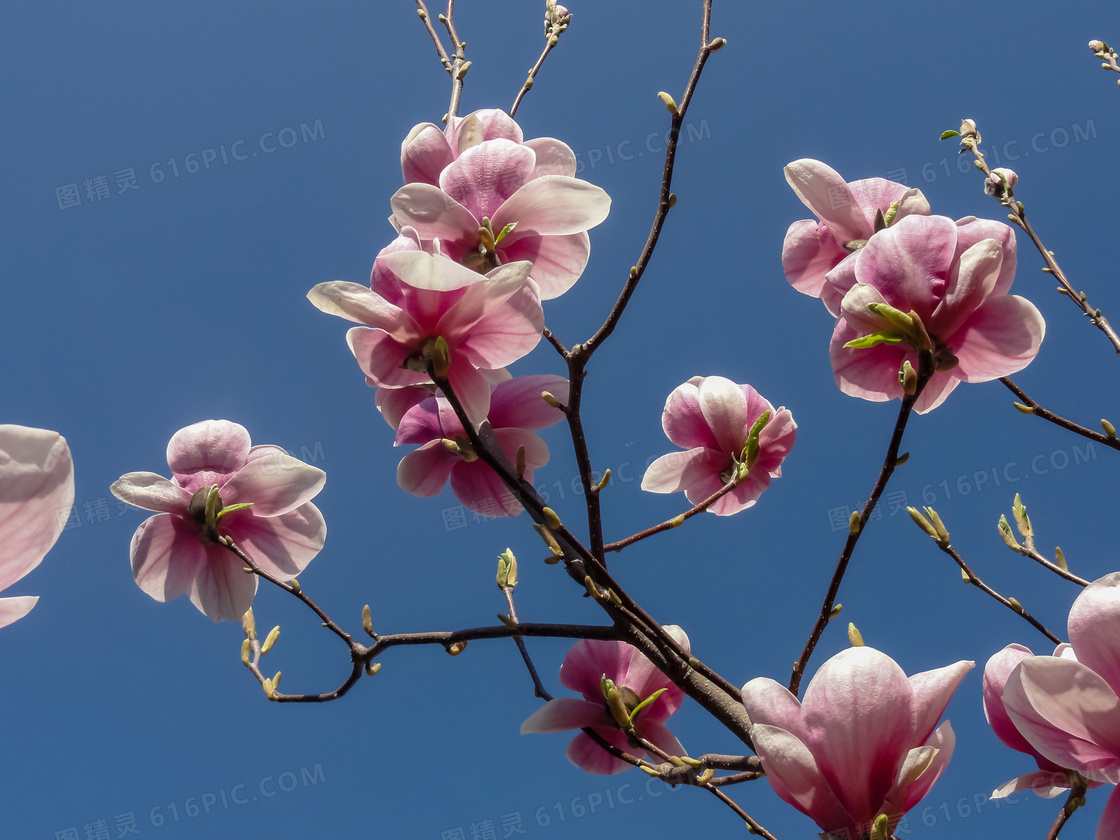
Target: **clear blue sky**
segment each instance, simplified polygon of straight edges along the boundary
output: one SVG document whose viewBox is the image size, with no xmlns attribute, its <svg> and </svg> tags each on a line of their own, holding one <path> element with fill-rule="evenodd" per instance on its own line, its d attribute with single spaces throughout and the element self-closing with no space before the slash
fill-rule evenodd
<svg viewBox="0 0 1120 840">
<path fill-rule="evenodd" d="M 388 652 L 382 672 L 333 705 L 270 705 L 239 661 L 240 627 L 211 624 L 185 600 L 161 606 L 135 588 L 127 545 L 143 514 L 118 507 L 107 487 L 125 471 L 165 472 L 164 447 L 176 429 L 205 418 L 228 418 L 326 469 L 327 546 L 300 581 L 336 620 L 357 631 L 365 602 L 380 633 L 487 625 L 504 606 L 493 579 L 497 554 L 509 545 L 522 560 L 518 604 L 522 620 L 596 622 L 602 619 L 558 569 L 537 562 L 542 547 L 525 518 L 449 528 L 442 512 L 457 500 L 409 498 L 394 483 L 400 455 L 344 342 L 345 324 L 312 308 L 304 294 L 326 279 L 367 280 L 374 254 L 391 239 L 388 198 L 400 184 L 399 143 L 412 125 L 444 115 L 449 85 L 411 3 L 153 5 L 130 1 L 8 5 L 0 29 L 3 183 L 0 420 L 61 430 L 75 453 L 78 520 L 43 564 L 8 593 L 43 596 L 30 616 L 3 631 L 0 838 L 440 838 L 456 828 L 504 837 L 502 816 L 519 815 L 527 839 L 744 835 L 732 814 L 694 789 L 667 792 L 636 771 L 609 778 L 587 776 L 564 759 L 565 736 L 519 736 L 518 724 L 538 706 L 512 643 L 474 643 L 455 660 L 437 649 Z M 784 473 L 755 508 L 729 520 L 707 516 L 622 554 L 612 568 L 656 618 L 685 626 L 697 654 L 738 685 L 758 675 L 785 680 L 812 624 L 843 541 L 829 517 L 870 492 L 897 407 L 852 400 L 835 389 L 826 353 L 832 323 L 822 306 L 786 285 L 779 260 L 786 226 L 808 215 L 781 177 L 787 161 L 816 156 L 850 178 L 889 175 L 923 189 L 937 214 L 1002 216 L 939 133 L 969 116 L 1021 177 L 1017 194 L 1078 288 L 1120 321 L 1111 194 L 1120 129 L 1120 91 L 1084 46 L 1091 37 L 1120 42 L 1120 22 L 1111 3 L 806 4 L 777 8 L 717 0 L 711 33 L 729 42 L 710 62 L 691 109 L 675 177 L 679 204 L 622 326 L 592 366 L 584 399 L 593 460 L 618 478 L 603 500 L 608 538 L 620 538 L 681 511 L 683 499 L 640 493 L 643 465 L 672 448 L 659 426 L 665 396 L 693 375 L 723 374 L 790 408 L 801 428 Z M 1074 570 L 1091 579 L 1117 569 L 1115 454 L 1013 411 L 1010 394 L 997 383 L 959 388 L 941 409 L 912 421 L 904 447 L 913 453 L 888 490 L 937 506 L 961 552 L 994 587 L 1017 598 L 1060 635 L 1076 590 L 1002 547 L 994 524 L 1022 491 L 1045 552 L 1060 543 Z M 613 196 L 611 217 L 592 233 L 592 263 L 574 290 L 545 308 L 549 325 L 569 346 L 595 330 L 637 257 L 654 210 L 667 116 L 656 92 L 681 93 L 699 44 L 700 3 L 570 4 L 575 19 L 517 116 L 527 136 L 558 136 L 583 156 L 585 176 Z M 884 512 L 860 544 L 840 597 L 844 616 L 911 673 L 969 658 L 978 663 L 947 710 L 959 741 L 951 767 L 910 821 L 909 838 L 1043 836 L 1060 802 L 991 805 L 985 795 L 1034 764 L 1000 746 L 982 719 L 979 672 L 988 656 L 1012 640 L 1049 652 L 1041 635 L 961 581 L 957 569 L 898 510 Z M 1120 423 L 1111 348 L 1054 289 L 1023 238 L 1015 290 L 1040 306 L 1049 327 L 1039 360 L 1016 379 L 1038 400 L 1090 426 L 1105 415 Z M 462 3 L 457 22 L 472 62 L 462 108 L 508 107 L 540 48 L 544 3 Z M 283 670 L 286 691 L 326 691 L 345 676 L 347 653 L 292 599 L 263 589 L 254 608 L 263 629 L 281 623 L 284 635 L 265 664 Z M 814 826 L 757 782 L 734 791 L 746 809 L 782 839 L 814 836 Z M 573 462 L 561 427 L 546 432 L 554 460 L 537 477 L 566 521 L 580 515 Z M 675 733 L 695 753 L 735 750 L 728 736 L 688 705 L 673 720 Z M 1108 791 L 1096 792 L 1062 837 L 1090 838 Z M 544 641 L 529 645 L 551 687 L 568 644 Z M 515 372 L 561 373 L 556 355 L 543 344 Z M 810 670 L 847 645 L 841 620 L 826 633 Z"/>
</svg>

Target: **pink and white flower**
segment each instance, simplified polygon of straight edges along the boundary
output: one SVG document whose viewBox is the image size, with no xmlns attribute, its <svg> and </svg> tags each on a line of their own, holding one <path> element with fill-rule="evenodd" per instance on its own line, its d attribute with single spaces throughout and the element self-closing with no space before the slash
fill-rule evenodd
<svg viewBox="0 0 1120 840">
<path fill-rule="evenodd" d="M 66 440 L 57 432 L 4 423 L 0 428 L 0 591 L 6 589 L 38 566 L 57 540 L 73 503 L 75 491 L 73 462 Z M 24 617 L 37 603 L 38 596 L 0 597 L 0 627 L 4 627 Z"/>
<path fill-rule="evenodd" d="M 639 735 L 671 755 L 682 756 L 687 755 L 678 740 L 665 725 L 665 721 L 681 706 L 685 694 L 631 645 L 620 641 L 581 640 L 574 645 L 565 658 L 560 671 L 560 682 L 567 688 L 581 693 L 584 699 L 558 698 L 549 701 L 523 722 L 520 733 L 551 733 L 577 729 L 590 728 L 612 745 L 631 753 L 635 752 L 610 711 L 605 693 L 608 679 L 618 691 L 620 701 L 628 713 L 659 691 L 657 698 L 641 708 L 632 722 Z M 605 775 L 622 772 L 632 766 L 610 755 L 585 733 L 580 733 L 570 742 L 566 754 L 573 763 L 590 773 Z M 688 653 L 690 649 L 688 637 L 679 626 L 669 625 L 664 628 Z M 650 755 L 651 760 L 660 764 L 661 758 Z"/>
<path fill-rule="evenodd" d="M 569 289 L 582 273 L 590 254 L 587 230 L 601 223 L 609 213 L 610 199 L 602 189 L 574 177 L 578 161 L 570 148 L 556 139 L 544 138 L 522 142 L 521 128 L 502 112 L 484 111 L 451 122 L 441 137 L 438 128 L 430 123 L 413 128 L 402 147 L 402 171 L 408 183 L 392 197 L 393 222 L 399 232 L 411 227 L 425 243 L 439 239 L 441 250 L 458 262 L 487 270 L 506 263 L 528 260 L 542 300 L 554 299 Z"/>
<path fill-rule="evenodd" d="M 442 256 L 411 249 L 403 237 L 378 255 L 370 287 L 339 280 L 316 285 L 307 296 L 321 310 L 367 326 L 354 328 L 347 333 L 347 342 L 371 385 L 397 389 L 431 382 L 424 365 L 437 339 L 443 338 L 448 350 L 446 377 L 474 423 L 484 420 L 489 409 L 490 383 L 480 369 L 503 368 L 530 352 L 541 339 L 544 322 L 537 285 L 528 277 L 530 263 L 523 261 L 500 266 L 483 276 Z"/>
<path fill-rule="evenodd" d="M 402 459 L 397 470 L 398 483 L 406 492 L 423 497 L 437 496 L 449 479 L 455 496 L 470 510 L 489 516 L 515 516 L 523 510 L 521 505 L 493 470 L 477 457 L 451 405 L 441 393 L 424 399 L 404 413 L 398 424 L 397 444 L 423 444 Z M 565 378 L 552 375 L 532 375 L 507 380 L 494 386 L 487 418 L 497 442 L 511 464 L 516 464 L 519 448 L 525 449 L 525 481 L 533 482 L 533 469 L 547 464 L 549 453 L 547 445 L 533 430 L 545 428 L 563 419 L 563 413 L 546 402 L 541 395 L 547 391 L 563 404 L 568 398 L 569 383 Z"/>
<path fill-rule="evenodd" d="M 1034 753 L 1059 767 L 1072 769 L 1094 783 L 1120 784 L 1120 601 L 1120 571 L 1097 580 L 1084 589 L 1072 606 L 1067 623 L 1069 646 L 1059 646 L 1055 656 L 1024 656 L 1009 674 L 998 697 L 1008 718 Z M 1109 796 L 1097 830 L 1096 840 L 1112 840 L 1120 835 L 1120 787 Z M 1003 740 L 1000 728 L 993 727 Z"/>
<path fill-rule="evenodd" d="M 949 722 L 936 726 L 955 689 L 975 663 L 966 661 L 908 677 L 891 658 L 871 647 L 851 647 L 828 660 L 812 679 L 801 702 L 784 686 L 769 678 L 756 678 L 742 687 L 743 703 L 752 722 L 751 737 L 772 788 L 778 796 L 814 820 L 824 833 L 821 838 L 858 838 L 868 832 L 877 815 L 886 814 L 892 832 L 904 814 L 920 802 L 947 767 L 956 741 Z"/>
<path fill-rule="evenodd" d="M 239 620 L 251 605 L 257 586 L 257 576 L 243 571 L 244 563 L 218 541 L 228 536 L 263 570 L 283 581 L 297 576 L 324 546 L 326 522 L 311 500 L 325 484 L 324 471 L 295 459 L 277 445 L 252 446 L 249 434 L 241 425 L 226 420 L 210 420 L 194 424 L 176 432 L 166 448 L 171 480 L 149 472 L 127 473 L 110 487 L 113 494 L 124 502 L 159 513 L 140 524 L 132 540 L 130 553 L 133 574 L 139 588 L 161 603 L 188 593 L 193 604 L 212 620 Z"/>
<path fill-rule="evenodd" d="M 893 202 L 898 204 L 894 222 L 909 215 L 929 215 L 930 207 L 920 190 L 881 178 L 862 179 L 849 183 L 823 162 L 802 158 L 787 165 L 784 170 L 786 180 L 800 199 L 821 221 L 804 220 L 793 223 L 788 230 L 783 245 L 782 264 L 788 281 L 800 292 L 820 299 L 833 316 L 839 315 L 840 301 L 847 290 L 827 281 L 826 275 L 840 264 L 852 258 L 875 235 L 876 214 L 887 214 Z"/>
<path fill-rule="evenodd" d="M 698 504 L 722 488 L 744 467 L 747 473 L 737 486 L 712 504 L 709 510 L 718 515 L 730 515 L 752 506 L 774 478 L 781 477 L 781 464 L 792 448 L 796 435 L 796 425 L 788 409 L 776 409 L 749 385 L 738 385 L 722 376 L 693 378 L 673 391 L 667 400 L 662 419 L 664 431 L 671 441 L 687 450 L 661 456 L 650 465 L 642 479 L 642 490 L 659 493 L 683 492 L 691 503 Z M 749 451 L 748 444 L 752 428 L 765 412 L 770 412 L 769 420 L 757 435 L 757 450 Z"/>
<path fill-rule="evenodd" d="M 941 216 L 908 216 L 876 234 L 858 254 L 852 266 L 854 283 L 844 297 L 829 349 L 836 383 L 844 393 L 873 401 L 884 401 L 904 396 L 898 373 L 905 360 L 918 369 L 917 350 L 892 321 L 870 308 L 885 304 L 905 314 L 916 313 L 932 341 L 936 370 L 914 406 L 920 414 L 939 406 L 960 382 L 985 382 L 1020 371 L 1035 358 L 1045 333 L 1045 322 L 1036 307 L 1026 299 L 1008 294 L 1015 268 L 1014 234 L 1008 226 L 969 218 L 958 223 Z M 847 343 L 870 336 L 879 336 L 874 346 L 852 347 Z"/>
</svg>

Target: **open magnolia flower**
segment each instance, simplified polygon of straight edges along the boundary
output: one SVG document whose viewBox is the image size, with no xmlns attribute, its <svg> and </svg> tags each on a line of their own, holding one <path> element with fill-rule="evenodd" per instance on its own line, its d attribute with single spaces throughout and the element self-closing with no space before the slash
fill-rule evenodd
<svg viewBox="0 0 1120 840">
<path fill-rule="evenodd" d="M 490 516 L 515 516 L 524 509 L 494 471 L 476 456 L 451 405 L 441 393 L 424 399 L 404 413 L 398 424 L 397 444 L 423 444 L 402 459 L 397 470 L 398 485 L 413 495 L 425 497 L 437 495 L 449 479 L 454 493 L 469 509 Z M 496 440 L 511 464 L 517 464 L 519 449 L 524 449 L 524 479 L 532 483 L 534 470 L 548 462 L 549 452 L 547 445 L 533 430 L 553 425 L 563 419 L 563 413 L 545 401 L 541 392 L 548 392 L 562 403 L 567 402 L 569 385 L 565 378 L 553 375 L 533 375 L 506 380 L 494 386 L 487 418 Z"/>
<path fill-rule="evenodd" d="M 686 755 L 680 743 L 663 723 L 681 706 L 685 694 L 630 644 L 617 641 L 582 640 L 573 645 L 560 669 L 560 682 L 569 689 L 580 692 L 584 699 L 556 698 L 547 702 L 522 724 L 521 733 L 551 733 L 590 727 L 610 744 L 630 753 L 634 752 L 618 721 L 619 716 L 625 717 L 639 735 L 671 755 Z M 621 772 L 633 766 L 612 756 L 585 733 L 580 733 L 568 744 L 567 755 L 572 762 L 590 773 L 605 775 Z M 688 637 L 679 626 L 669 625 L 664 628 L 688 653 L 690 649 Z M 651 760 L 659 764 L 663 759 L 650 755 Z"/>
<path fill-rule="evenodd" d="M 319 310 L 368 326 L 352 328 L 347 335 L 349 347 L 372 385 L 396 389 L 431 382 L 425 367 L 430 360 L 445 376 L 473 422 L 482 423 L 489 409 L 490 381 L 480 369 L 503 368 L 530 352 L 541 340 L 544 321 L 538 288 L 528 275 L 530 264 L 524 261 L 507 264 L 481 275 L 441 255 L 425 253 L 402 237 L 378 256 L 370 286 L 337 280 L 316 285 L 307 296 Z"/>
<path fill-rule="evenodd" d="M 75 489 L 73 461 L 66 441 L 58 432 L 3 423 L 0 427 L 0 591 L 4 590 L 36 568 L 57 540 L 74 500 Z M 25 616 L 37 604 L 38 596 L 0 597 L 0 627 L 4 627 Z"/>
<path fill-rule="evenodd" d="M 1068 619 L 1069 646 L 1059 646 L 1054 656 L 1024 656 L 1010 671 L 1000 691 L 998 672 L 990 690 L 986 682 L 985 705 L 1003 709 L 1007 718 L 1040 761 L 1076 771 L 1093 783 L 1120 784 L 1120 591 L 1120 571 L 1097 580 L 1085 588 L 1073 604 Z M 1097 830 L 1096 840 L 1113 840 L 1120 835 L 1120 787 L 1109 796 Z M 1037 774 L 1029 774 L 998 789 L 996 795 L 1029 784 Z M 992 724 L 997 735 L 1008 744 L 1007 731 L 997 716 Z M 1066 787 L 1057 773 L 1051 785 L 1058 788 Z"/>
<path fill-rule="evenodd" d="M 602 189 L 574 176 L 578 161 L 570 148 L 558 140 L 543 138 L 522 142 L 522 132 L 515 122 L 501 111 L 480 111 L 467 117 L 452 120 L 443 133 L 431 123 L 414 127 L 402 146 L 402 171 L 408 183 L 391 198 L 392 221 L 399 231 L 411 227 L 425 243 L 438 239 L 444 252 L 457 261 L 485 271 L 512 261 L 528 260 L 542 300 L 557 298 L 574 284 L 587 264 L 590 246 L 587 230 L 606 220 L 611 200 Z"/>
<path fill-rule="evenodd" d="M 249 434 L 241 425 L 226 420 L 208 420 L 178 430 L 167 446 L 167 460 L 173 476 L 170 480 L 149 472 L 127 473 L 110 487 L 113 495 L 129 504 L 160 513 L 141 523 L 132 540 L 130 554 L 133 573 L 138 586 L 160 603 L 188 593 L 193 604 L 212 620 L 240 620 L 251 604 L 257 588 L 257 575 L 244 572 L 244 563 L 220 542 L 230 537 L 259 568 L 283 581 L 297 576 L 323 547 L 327 528 L 320 512 L 310 501 L 325 485 L 325 472 L 291 457 L 283 448 L 271 445 L 252 446 Z"/>
<path fill-rule="evenodd" d="M 872 401 L 884 401 L 904 396 L 899 373 L 905 361 L 918 369 L 917 341 L 922 332 L 912 325 L 911 313 L 917 316 L 932 345 L 935 371 L 914 406 L 920 414 L 939 406 L 960 382 L 984 382 L 1010 375 L 1026 367 L 1037 354 L 1045 333 L 1045 322 L 1036 307 L 1024 298 L 1007 294 L 1014 275 L 1015 256 L 1013 232 L 1005 225 L 968 219 L 957 222 L 942 216 L 908 216 L 877 233 L 859 253 L 853 264 L 854 283 L 844 296 L 829 350 L 836 382 L 844 393 Z"/>
<path fill-rule="evenodd" d="M 885 814 L 890 830 L 926 795 L 949 763 L 956 739 L 948 722 L 936 726 L 951 696 L 974 662 L 966 661 L 908 677 L 891 658 L 871 647 L 852 647 L 828 659 L 811 680 L 801 703 L 782 685 L 769 678 L 756 678 L 742 687 L 743 703 L 752 721 L 751 736 L 770 784 L 778 796 L 817 822 L 825 840 L 858 838 L 868 833 L 877 816 Z"/>
<path fill-rule="evenodd" d="M 881 178 L 872 178 L 848 182 L 823 162 L 802 158 L 787 165 L 783 171 L 787 181 L 798 197 L 820 219 L 794 222 L 788 229 L 783 246 L 782 263 L 788 282 L 804 294 L 820 298 L 831 314 L 839 315 L 840 302 L 846 290 L 826 281 L 829 272 L 856 254 L 884 225 L 893 203 L 898 205 L 890 217 L 896 221 L 908 215 L 929 215 L 930 207 L 920 190 Z"/>
<path fill-rule="evenodd" d="M 738 385 L 722 376 L 693 378 L 673 391 L 667 400 L 662 420 L 665 433 L 673 443 L 689 449 L 659 457 L 646 470 L 641 485 L 643 490 L 660 493 L 684 492 L 690 503 L 698 504 L 719 490 L 739 474 L 739 484 L 711 505 L 709 510 L 719 515 L 730 515 L 752 506 L 774 478 L 781 476 L 781 464 L 792 448 L 796 435 L 796 425 L 790 412 L 783 407 L 776 409 L 749 385 Z"/>
</svg>

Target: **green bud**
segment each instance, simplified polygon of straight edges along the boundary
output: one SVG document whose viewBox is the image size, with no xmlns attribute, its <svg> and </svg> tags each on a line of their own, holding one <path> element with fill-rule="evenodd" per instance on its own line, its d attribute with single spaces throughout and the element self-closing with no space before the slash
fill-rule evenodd
<svg viewBox="0 0 1120 840">
<path fill-rule="evenodd" d="M 1016 493 L 1013 504 L 1013 515 L 1020 534 L 1024 539 L 1028 540 L 1033 538 L 1033 530 L 1025 507 L 1021 501 L 1020 495 Z"/>
<path fill-rule="evenodd" d="M 1015 551 L 1019 552 L 1023 549 L 1013 536 L 1011 527 L 1005 515 L 1001 515 L 998 525 L 998 528 L 1001 538 L 1009 548 Z"/>
<path fill-rule="evenodd" d="M 857 647 L 865 646 L 865 643 L 860 632 L 853 623 L 849 623 L 848 628 L 848 637 L 852 646 Z"/>
<path fill-rule="evenodd" d="M 1024 414 L 1033 415 L 1035 410 L 1031 407 L 1016 401 L 1012 403 L 1015 409 Z"/>
<path fill-rule="evenodd" d="M 938 533 L 935 527 L 914 507 L 908 505 L 907 510 L 914 522 L 929 536 L 935 540 L 939 539 Z"/>
<path fill-rule="evenodd" d="M 251 640 L 247 638 L 243 640 L 241 648 L 241 661 L 246 667 L 250 667 Z"/>
<path fill-rule="evenodd" d="M 857 534 L 861 531 L 860 512 L 853 511 L 850 516 L 849 521 L 849 530 L 850 534 Z"/>
<path fill-rule="evenodd" d="M 261 651 L 262 655 L 269 653 L 279 637 L 280 633 L 280 627 L 276 626 L 271 630 L 262 646 Z"/>
<path fill-rule="evenodd" d="M 675 117 L 679 114 L 678 106 L 672 96 L 666 92 L 663 91 L 658 93 L 658 97 L 663 103 L 671 114 Z"/>
<path fill-rule="evenodd" d="M 1061 548 L 1056 546 L 1055 549 L 1055 564 L 1064 571 L 1068 571 L 1068 566 L 1063 552 Z"/>
<path fill-rule="evenodd" d="M 370 607 L 368 603 L 363 607 L 362 616 L 362 622 L 364 631 L 370 636 L 374 635 L 372 624 Z"/>
<path fill-rule="evenodd" d="M 717 51 L 724 47 L 727 43 L 726 39 L 722 37 L 718 37 L 709 43 L 708 47 L 711 52 Z"/>
<path fill-rule="evenodd" d="M 500 588 L 505 589 L 506 587 L 513 588 L 517 585 L 517 560 L 509 547 L 498 557 L 498 564 L 497 583 Z"/>
<path fill-rule="evenodd" d="M 545 519 L 545 523 L 550 530 L 557 530 L 561 528 L 562 524 L 560 519 L 553 509 L 549 507 L 544 507 L 542 511 Z"/>
<path fill-rule="evenodd" d="M 256 638 L 255 623 L 255 619 L 251 607 L 242 615 L 242 625 L 246 638 L 250 640 Z"/>
<path fill-rule="evenodd" d="M 937 533 L 937 540 L 947 545 L 950 541 L 949 533 L 943 524 L 935 510 L 926 506 L 925 511 Z"/>
<path fill-rule="evenodd" d="M 889 826 L 889 817 L 885 814 L 878 814 L 872 824 L 870 835 L 870 840 L 890 840 L 891 834 Z"/>
<path fill-rule="evenodd" d="M 1115 440 L 1117 436 L 1116 430 L 1113 424 L 1106 419 L 1101 419 L 1101 425 L 1108 437 Z"/>
<path fill-rule="evenodd" d="M 830 619 L 834 619 L 839 616 L 842 610 L 842 604 L 835 604 L 830 613 Z"/>
</svg>

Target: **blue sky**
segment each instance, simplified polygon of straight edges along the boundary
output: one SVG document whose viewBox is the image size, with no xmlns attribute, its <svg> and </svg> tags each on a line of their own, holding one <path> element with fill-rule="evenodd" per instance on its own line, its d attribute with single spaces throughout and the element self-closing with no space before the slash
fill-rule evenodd
<svg viewBox="0 0 1120 840">
<path fill-rule="evenodd" d="M 161 606 L 135 588 L 128 565 L 128 541 L 144 514 L 117 506 L 107 487 L 125 471 L 165 472 L 164 447 L 176 429 L 206 418 L 228 418 L 326 469 L 327 546 L 300 581 L 337 621 L 356 631 L 366 602 L 381 633 L 487 625 L 505 606 L 493 583 L 496 555 L 509 545 L 522 560 L 517 603 L 522 620 L 601 622 L 558 568 L 545 566 L 528 521 L 455 521 L 455 498 L 413 499 L 396 488 L 393 440 L 344 342 L 345 325 L 308 304 L 306 290 L 325 279 L 366 280 L 375 253 L 391 239 L 388 199 L 400 185 L 399 143 L 411 126 L 445 114 L 449 85 L 409 1 L 331 7 L 285 4 L 40 3 L 6 8 L 0 33 L 5 215 L 0 237 L 6 303 L 0 311 L 2 421 L 59 429 L 73 448 L 77 479 L 75 518 L 45 562 L 8 593 L 42 596 L 31 616 L 4 630 L 1 837 L 38 840 L 72 837 L 211 838 L 442 838 L 455 830 L 532 838 L 667 836 L 700 826 L 707 837 L 742 836 L 734 816 L 695 790 L 667 791 L 638 773 L 592 778 L 565 761 L 566 737 L 517 734 L 537 703 L 512 643 L 476 643 L 454 660 L 438 649 L 389 651 L 382 672 L 339 702 L 320 706 L 271 705 L 239 663 L 240 627 L 211 624 L 185 600 Z M 783 473 L 755 508 L 729 520 L 708 515 L 623 553 L 611 568 L 657 619 L 686 627 L 695 653 L 738 685 L 758 675 L 785 680 L 812 624 L 844 538 L 834 521 L 871 490 L 897 408 L 848 399 L 835 388 L 828 361 L 829 315 L 785 284 L 779 259 L 787 225 L 808 215 L 782 179 L 782 165 L 801 157 L 821 158 L 850 179 L 884 174 L 922 188 L 937 214 L 1003 216 L 940 132 L 969 116 L 1020 179 L 1017 195 L 1078 289 L 1120 320 L 1108 189 L 1116 174 L 1120 92 L 1084 46 L 1091 37 L 1120 42 L 1120 21 L 1110 3 L 801 4 L 782 9 L 717 0 L 711 33 L 729 42 L 709 63 L 689 115 L 673 186 L 680 200 L 626 318 L 589 370 L 584 414 L 596 467 L 611 467 L 618 480 L 603 496 L 607 539 L 617 539 L 680 512 L 684 500 L 639 491 L 644 464 L 673 448 L 660 430 L 661 409 L 670 390 L 695 375 L 724 375 L 793 410 L 800 435 Z M 1076 589 L 1004 549 L 994 525 L 1021 491 L 1045 552 L 1060 544 L 1075 571 L 1091 579 L 1117 569 L 1113 453 L 1013 411 L 1008 391 L 997 383 L 960 387 L 939 410 L 912 421 L 904 446 L 912 455 L 891 484 L 911 504 L 933 503 L 976 572 L 1061 634 Z M 667 116 L 656 92 L 680 94 L 699 46 L 699 2 L 582 5 L 517 116 L 527 136 L 557 136 L 581 155 L 584 176 L 613 196 L 611 218 L 592 232 L 592 261 L 576 288 L 546 308 L 549 326 L 569 346 L 598 327 L 642 247 L 655 206 Z M 1034 764 L 1000 746 L 982 719 L 979 672 L 989 655 L 1014 640 L 1048 652 L 1042 636 L 972 588 L 899 509 L 885 509 L 860 544 L 840 596 L 846 618 L 911 673 L 968 658 L 978 662 L 946 712 L 959 736 L 953 764 L 909 822 L 909 837 L 1043 836 L 1060 803 L 1025 800 L 996 809 L 986 794 Z M 1118 415 L 1111 348 L 1053 288 L 1024 238 L 1015 290 L 1038 304 L 1049 326 L 1039 359 L 1015 379 L 1037 400 L 1087 425 Z M 541 46 L 542 3 L 463 3 L 456 20 L 472 61 L 462 108 L 508 107 Z M 286 691 L 326 691 L 346 675 L 348 655 L 295 600 L 262 589 L 255 607 L 259 624 L 284 631 L 266 665 L 283 669 Z M 554 457 L 536 478 L 566 522 L 579 517 L 578 479 L 561 428 L 546 433 Z M 780 838 L 813 836 L 814 826 L 757 782 L 734 791 L 742 806 Z M 693 753 L 733 751 L 735 743 L 693 707 L 674 717 L 674 730 Z M 541 640 L 529 646 L 552 689 L 567 643 Z M 1090 838 L 1107 792 L 1098 790 L 1061 836 Z M 514 372 L 562 373 L 556 355 L 544 344 Z M 841 620 L 827 631 L 809 670 L 848 645 Z"/>
</svg>

